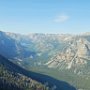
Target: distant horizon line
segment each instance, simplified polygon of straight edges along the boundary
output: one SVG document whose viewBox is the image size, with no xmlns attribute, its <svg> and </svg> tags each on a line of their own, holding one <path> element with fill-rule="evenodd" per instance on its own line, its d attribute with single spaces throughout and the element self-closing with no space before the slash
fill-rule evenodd
<svg viewBox="0 0 90 90">
<path fill-rule="evenodd" d="M 54 35 L 52 34 L 59 35 L 64 35 L 62 34 L 68 35 L 66 34 L 71 35 L 79 35 L 86 34 L 90 34 L 90 32 L 85 32 L 73 33 L 68 33 L 64 32 L 58 33 L 54 33 L 48 32 L 50 33 L 46 32 L 48 33 L 40 32 L 30 32 L 26 33 L 18 32 L 10 31 L 6 31 L 0 30 L 0 32 L 8 33 L 17 34 L 25 35 L 34 34 L 44 34 L 48 35 L 46 34 Z"/>
</svg>

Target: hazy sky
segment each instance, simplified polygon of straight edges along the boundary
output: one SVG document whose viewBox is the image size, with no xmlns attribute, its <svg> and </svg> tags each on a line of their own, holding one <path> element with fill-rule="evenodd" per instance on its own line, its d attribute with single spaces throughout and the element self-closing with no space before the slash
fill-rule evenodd
<svg viewBox="0 0 90 90">
<path fill-rule="evenodd" d="M 13 32 L 24 33 L 58 33 L 74 33 L 89 32 L 90 30 L 90 0 L 0 0 L 0 30 L 5 31 Z"/>
</svg>

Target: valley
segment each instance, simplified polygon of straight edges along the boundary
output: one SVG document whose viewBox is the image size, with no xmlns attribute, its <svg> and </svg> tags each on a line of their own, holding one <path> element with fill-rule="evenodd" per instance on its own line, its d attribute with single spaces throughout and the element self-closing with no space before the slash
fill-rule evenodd
<svg viewBox="0 0 90 90">
<path fill-rule="evenodd" d="M 35 79 L 37 76 L 40 78 L 40 82 L 44 81 L 44 77 L 45 79 L 47 78 L 48 83 L 52 83 L 52 80 L 54 80 L 53 82 L 53 86 L 55 82 L 61 83 L 59 81 L 67 82 L 68 83 L 76 88 L 76 90 L 90 90 L 90 84 L 89 86 L 90 80 L 90 34 L 83 34 L 79 35 L 61 34 L 37 34 L 39 33 L 25 35 L 12 33 L 8 32 L 4 32 L 0 31 L 0 54 L 5 57 L 12 62 L 17 65 L 31 72 L 31 70 L 34 74 L 31 76 L 33 79 L 38 80 L 37 78 Z M 40 74 L 47 75 L 41 78 L 39 77 L 42 77 L 37 75 L 41 75 Z M 49 80 L 48 82 L 48 78 L 49 76 Z M 55 79 L 51 79 L 51 77 L 53 78 Z M 56 89 L 54 90 L 58 90 L 60 89 Z M 36 74 L 37 72 L 38 74 Z M 34 77 L 32 77 L 33 75 Z"/>
<path fill-rule="evenodd" d="M 59 89 L 64 90 L 68 89 L 66 90 L 76 90 L 74 87 L 63 81 L 55 79 L 46 75 L 41 74 L 30 71 L 28 71 L 20 67 L 15 64 L 14 64 L 6 59 L 6 58 L 0 55 L 0 89 L 3 90 L 10 90 L 8 89 L 17 90 L 30 90 L 28 89 L 33 90 L 57 90 Z"/>
</svg>

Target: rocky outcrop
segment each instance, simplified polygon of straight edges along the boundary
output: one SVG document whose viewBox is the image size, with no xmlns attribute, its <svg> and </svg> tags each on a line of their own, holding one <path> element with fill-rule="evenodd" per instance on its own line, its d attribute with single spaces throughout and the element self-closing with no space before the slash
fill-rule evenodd
<svg viewBox="0 0 90 90">
<path fill-rule="evenodd" d="M 62 49 L 62 52 L 61 52 L 51 59 L 52 60 L 47 63 L 45 64 L 48 65 L 49 68 L 53 68 L 66 69 L 70 69 L 74 68 L 75 69 L 80 67 L 86 65 L 88 60 L 90 60 L 90 41 L 89 43 L 86 39 L 82 38 L 77 38 L 79 39 L 76 39 L 72 42 L 74 43 L 69 43 L 69 45 L 64 48 L 66 49 Z"/>
</svg>

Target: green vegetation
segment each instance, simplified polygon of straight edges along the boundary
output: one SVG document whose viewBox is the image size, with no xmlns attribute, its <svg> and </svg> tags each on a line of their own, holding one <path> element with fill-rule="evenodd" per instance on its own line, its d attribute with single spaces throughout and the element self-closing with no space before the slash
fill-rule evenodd
<svg viewBox="0 0 90 90">
<path fill-rule="evenodd" d="M 5 58 L 2 58 L 0 55 L 0 90 L 50 90 L 48 86 L 47 88 L 47 86 L 40 83 L 34 80 L 33 80 L 30 78 L 26 76 L 15 71 L 11 71 L 17 68 L 13 67 L 11 69 L 7 62 L 5 63 L 3 62 Z"/>
<path fill-rule="evenodd" d="M 73 86 L 78 89 L 86 90 L 90 90 L 90 75 L 78 75 L 73 73 L 72 71 L 68 70 L 62 70 L 52 69 L 45 67 L 36 67 L 38 68 L 33 67 L 29 69 L 31 70 L 29 71 L 33 70 L 32 71 L 41 73 L 42 74 L 48 75 L 52 77 L 57 79 L 58 80 L 66 81 L 67 82 Z"/>
</svg>

